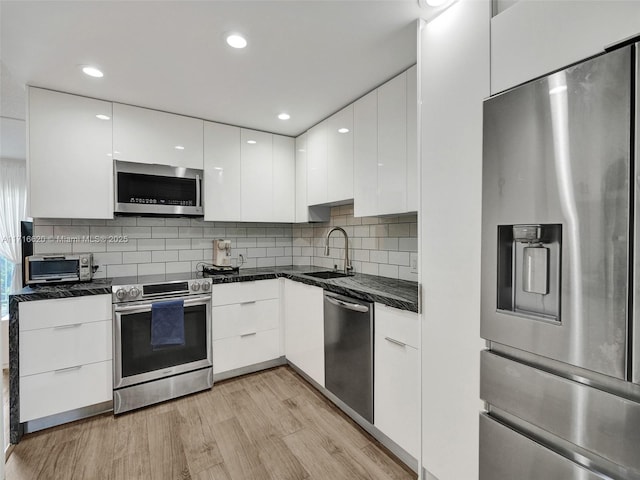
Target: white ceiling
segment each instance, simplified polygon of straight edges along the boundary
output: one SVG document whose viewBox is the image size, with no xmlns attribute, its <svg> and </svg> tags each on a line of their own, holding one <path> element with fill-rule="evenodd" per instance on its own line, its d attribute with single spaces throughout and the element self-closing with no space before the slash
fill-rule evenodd
<svg viewBox="0 0 640 480">
<path fill-rule="evenodd" d="M 188 115 L 246 127 L 295 136 L 416 62 L 416 21 L 422 12 L 416 0 L 222 1 L 2 1 L 0 2 L 2 81 L 1 116 L 24 118 L 24 84 L 32 85 Z M 224 32 L 239 31 L 247 36 L 250 45 L 245 50 L 233 50 L 224 44 Z M 84 64 L 99 66 L 106 75 L 101 79 L 89 78 L 77 67 Z M 288 121 L 277 120 L 276 116 L 284 110 L 292 116 Z"/>
</svg>

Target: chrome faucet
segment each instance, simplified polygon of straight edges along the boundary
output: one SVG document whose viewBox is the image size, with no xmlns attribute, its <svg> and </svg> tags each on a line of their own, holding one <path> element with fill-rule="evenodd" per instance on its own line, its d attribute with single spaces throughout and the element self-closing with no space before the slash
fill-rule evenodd
<svg viewBox="0 0 640 480">
<path fill-rule="evenodd" d="M 325 255 L 329 255 L 330 251 L 329 242 L 330 235 L 335 231 L 340 231 L 344 235 L 345 243 L 344 271 L 345 274 L 349 274 L 349 272 L 354 269 L 350 263 L 349 256 L 349 246 L 348 235 L 344 229 L 340 227 L 334 227 L 326 234 L 325 245 Z"/>
</svg>

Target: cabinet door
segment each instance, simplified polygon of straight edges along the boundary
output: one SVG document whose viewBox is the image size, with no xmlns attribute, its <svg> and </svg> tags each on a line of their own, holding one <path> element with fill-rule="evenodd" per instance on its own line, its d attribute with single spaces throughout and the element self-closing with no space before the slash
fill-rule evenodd
<svg viewBox="0 0 640 480">
<path fill-rule="evenodd" d="M 290 362 L 300 369 L 320 385 L 324 387 L 325 383 L 324 360 L 324 301 L 323 290 L 318 287 L 311 286 L 290 280 L 286 280 L 284 296 L 285 306 L 285 355 Z"/>
<path fill-rule="evenodd" d="M 355 102 L 354 107 L 354 217 L 378 215 L 378 198 L 377 194 L 378 176 L 378 124 L 377 117 L 378 103 L 377 90 L 375 90 Z"/>
<path fill-rule="evenodd" d="M 113 197 L 112 128 L 112 104 L 108 102 L 35 88 L 29 88 L 28 148 L 29 215 L 35 218 L 113 218 L 114 202 Z M 98 119 L 96 115 L 105 115 L 107 119 Z"/>
<path fill-rule="evenodd" d="M 327 122 L 327 202 L 334 202 L 352 199 L 354 194 L 353 175 L 353 103 L 330 117 Z"/>
<path fill-rule="evenodd" d="M 112 360 L 94 363 L 27 376 L 20 378 L 20 421 L 24 422 L 105 402 L 111 401 L 113 397 L 112 366 Z"/>
<path fill-rule="evenodd" d="M 407 142 L 407 211 L 418 211 L 419 203 L 418 155 L 417 151 L 418 143 L 418 128 L 417 124 L 418 110 L 418 100 L 417 67 L 413 65 L 406 73 L 406 79 L 407 91 L 406 95 L 407 101 L 407 132 L 406 136 Z"/>
<path fill-rule="evenodd" d="M 395 214 L 407 211 L 407 166 L 406 162 L 407 154 L 407 126 L 406 73 L 403 73 L 378 88 L 378 214 Z"/>
<path fill-rule="evenodd" d="M 273 210 L 271 221 L 289 223 L 294 222 L 295 218 L 295 142 L 293 138 L 279 135 L 273 135 L 273 184 L 272 188 Z"/>
<path fill-rule="evenodd" d="M 305 133 L 295 139 L 295 174 L 296 178 L 295 187 L 295 223 L 307 222 L 329 221 L 330 217 L 330 207 L 326 206 L 308 206 L 307 197 L 307 143 L 308 133 Z"/>
<path fill-rule="evenodd" d="M 270 221 L 273 210 L 273 200 L 272 195 L 273 181 L 272 177 L 273 173 L 272 161 L 273 149 L 272 135 L 264 132 L 242 129 L 241 134 L 241 205 L 242 221 L 250 221 L 257 222 Z"/>
<path fill-rule="evenodd" d="M 114 157 L 119 160 L 141 163 L 159 164 L 180 167 L 199 169 L 203 169 L 203 120 L 127 105 L 115 103 L 113 113 L 113 139 Z"/>
<path fill-rule="evenodd" d="M 327 202 L 327 127 L 328 122 L 326 120 L 308 130 L 307 145 L 307 199 L 308 205 L 315 205 L 322 204 Z"/>
<path fill-rule="evenodd" d="M 204 127 L 204 204 L 205 220 L 212 221 L 238 221 L 241 217 L 241 180 L 240 171 L 241 149 L 240 128 L 211 122 L 205 122 Z"/>
<path fill-rule="evenodd" d="M 415 347 L 419 334 L 418 314 L 376 304 L 375 316 L 374 373 L 374 389 L 375 425 L 386 435 L 417 459 L 419 455 L 420 415 L 420 350 Z"/>
<path fill-rule="evenodd" d="M 295 139 L 295 173 L 296 177 L 295 192 L 295 223 L 308 222 L 307 184 L 307 138 L 308 134 L 305 133 Z"/>
</svg>

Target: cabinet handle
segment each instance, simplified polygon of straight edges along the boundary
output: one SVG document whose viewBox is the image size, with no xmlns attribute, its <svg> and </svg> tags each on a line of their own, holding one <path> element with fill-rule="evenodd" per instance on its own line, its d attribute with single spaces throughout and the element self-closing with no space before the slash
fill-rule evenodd
<svg viewBox="0 0 640 480">
<path fill-rule="evenodd" d="M 389 337 L 385 337 L 385 341 L 386 340 L 392 343 L 406 348 L 407 344 L 391 338 Z"/>
<path fill-rule="evenodd" d="M 252 300 L 254 301 L 249 301 L 241 302 L 240 305 L 244 305 L 255 304 L 256 302 L 256 300 Z"/>
<path fill-rule="evenodd" d="M 242 338 L 255 335 L 258 333 L 256 332 L 250 332 L 252 333 L 241 334 L 240 337 Z"/>
<path fill-rule="evenodd" d="M 83 323 L 78 323 L 76 324 L 62 325 L 54 327 L 54 330 L 60 330 L 74 328 L 80 327 L 82 324 Z"/>
<path fill-rule="evenodd" d="M 54 371 L 54 373 L 63 373 L 78 370 L 82 368 L 82 365 L 77 365 L 79 366 L 76 366 L 60 369 Z"/>
</svg>

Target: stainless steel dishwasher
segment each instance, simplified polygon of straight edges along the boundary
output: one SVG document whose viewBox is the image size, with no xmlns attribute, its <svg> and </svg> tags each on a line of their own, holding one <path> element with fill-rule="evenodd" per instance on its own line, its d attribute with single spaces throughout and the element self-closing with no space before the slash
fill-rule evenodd
<svg viewBox="0 0 640 480">
<path fill-rule="evenodd" d="M 325 363 L 325 387 L 347 405 L 369 422 L 373 424 L 373 348 L 374 330 L 373 303 L 368 302 L 325 291 L 324 296 L 324 341 Z"/>
</svg>

